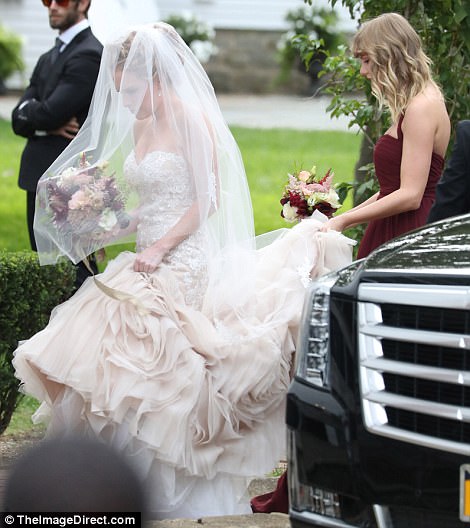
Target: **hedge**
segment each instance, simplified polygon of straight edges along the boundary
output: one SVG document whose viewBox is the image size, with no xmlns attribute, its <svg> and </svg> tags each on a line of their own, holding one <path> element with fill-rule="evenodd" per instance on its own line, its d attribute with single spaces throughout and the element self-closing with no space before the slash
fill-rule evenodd
<svg viewBox="0 0 470 528">
<path fill-rule="evenodd" d="M 13 353 L 17 347 L 19 341 L 27 339 L 45 327 L 48 321 L 53 308 L 71 296 L 74 290 L 75 269 L 67 260 L 53 266 L 40 266 L 36 253 L 32 252 L 12 252 L 0 251 L 0 434 L 5 430 L 22 395 L 18 392 L 19 382 L 15 377 L 12 362 Z"/>
</svg>

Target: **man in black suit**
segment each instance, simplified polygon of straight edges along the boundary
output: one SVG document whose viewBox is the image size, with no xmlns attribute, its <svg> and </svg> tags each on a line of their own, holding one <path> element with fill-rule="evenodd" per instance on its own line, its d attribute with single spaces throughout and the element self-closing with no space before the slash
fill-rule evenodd
<svg viewBox="0 0 470 528">
<path fill-rule="evenodd" d="M 452 152 L 443 174 L 436 188 L 436 199 L 428 218 L 429 223 L 460 214 L 470 213 L 470 120 L 464 120 L 457 123 L 455 140 L 452 148 Z"/>
<path fill-rule="evenodd" d="M 29 85 L 12 113 L 12 126 L 15 133 L 28 139 L 21 158 L 19 178 L 19 187 L 27 192 L 27 219 L 31 248 L 36 251 L 33 226 L 37 182 L 42 175 L 71 141 L 87 116 L 99 69 L 102 51 L 102 45 L 91 32 L 87 16 L 91 0 L 41 0 L 48 9 L 50 27 L 59 31 L 59 37 L 56 41 L 56 46 L 40 57 L 32 74 Z M 89 274 L 87 268 L 81 262 L 77 268 L 77 287 Z M 91 258 L 92 269 L 97 272 L 96 262 Z"/>
</svg>

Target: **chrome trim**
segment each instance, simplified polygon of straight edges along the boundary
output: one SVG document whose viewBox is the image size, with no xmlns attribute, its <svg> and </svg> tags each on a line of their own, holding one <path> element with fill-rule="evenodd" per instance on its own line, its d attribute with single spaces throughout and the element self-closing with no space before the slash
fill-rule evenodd
<svg viewBox="0 0 470 528">
<path fill-rule="evenodd" d="M 374 272 L 383 273 L 389 275 L 415 275 L 419 276 L 428 275 L 470 275 L 470 267 L 455 268 L 436 269 L 438 268 L 428 268 L 424 269 L 420 268 L 419 269 L 413 268 L 398 268 L 394 269 L 388 268 L 370 268 L 366 268 L 364 272 Z"/>
<path fill-rule="evenodd" d="M 367 427 L 369 431 L 375 434 L 389 438 L 414 444 L 423 447 L 436 449 L 461 455 L 470 456 L 470 445 L 438 438 L 428 436 L 400 429 L 387 425 L 376 426 Z"/>
<path fill-rule="evenodd" d="M 457 384 L 466 386 L 470 386 L 470 372 L 447 369 L 423 365 L 407 364 L 392 360 L 384 359 L 382 356 L 375 359 L 367 359 L 362 362 L 363 367 L 373 370 L 407 376 L 412 376 L 417 378 L 444 382 L 445 383 Z"/>
<path fill-rule="evenodd" d="M 332 528 L 359 528 L 359 525 L 352 525 L 338 519 L 333 518 L 324 516 L 310 512 L 306 511 L 301 512 L 291 509 L 289 511 L 289 516 L 291 519 L 295 519 L 305 523 L 312 524 L 323 527 Z"/>
<path fill-rule="evenodd" d="M 421 285 L 387 284 L 364 284 L 359 285 L 358 294 L 359 300 L 384 304 L 385 303 L 411 305 L 416 305 L 430 307 L 436 307 L 437 303 L 439 308 L 463 309 L 466 310 L 470 309 L 470 288 L 463 286 L 449 286 L 437 285 L 433 286 Z M 438 295 L 438 302 L 436 298 Z"/>
<path fill-rule="evenodd" d="M 376 520 L 377 526 L 379 528 L 393 528 L 393 522 L 390 513 L 389 508 L 384 506 L 374 504 L 373 509 Z"/>
<path fill-rule="evenodd" d="M 449 405 L 435 402 L 431 402 L 410 397 L 391 394 L 385 391 L 379 391 L 375 392 L 370 392 L 363 394 L 364 398 L 373 402 L 382 404 L 386 406 L 389 405 L 393 407 L 419 413 L 457 421 L 470 422 L 470 409 L 468 408 Z"/>
<path fill-rule="evenodd" d="M 358 525 L 353 525 L 337 519 L 331 518 L 305 511 L 300 512 L 290 509 L 289 512 L 289 517 L 293 518 L 305 523 L 315 523 L 316 526 L 321 526 L 331 528 L 358 528 Z M 373 510 L 378 528 L 393 528 L 393 524 L 388 507 L 386 507 L 379 505 L 373 505 Z"/>
<path fill-rule="evenodd" d="M 470 406 L 453 405 L 387 392 L 383 373 L 390 373 L 414 379 L 423 379 L 433 383 L 446 383 L 456 387 L 470 386 L 470 371 L 437 367 L 421 364 L 384 358 L 383 340 L 387 339 L 399 347 L 401 342 L 409 342 L 430 347 L 449 347 L 461 350 L 463 355 L 470 347 L 470 334 L 465 334 L 395 327 L 383 324 L 382 305 L 406 305 L 419 307 L 429 307 L 446 310 L 458 309 L 468 311 L 470 307 L 470 288 L 465 285 L 460 286 L 393 284 L 365 283 L 360 285 L 358 290 L 357 319 L 360 387 L 364 425 L 369 432 L 401 441 L 468 456 L 470 455 L 470 444 L 435 436 L 430 432 L 426 434 L 389 425 L 388 420 L 389 409 L 398 409 L 430 417 L 447 419 L 459 423 L 470 423 Z"/>
<path fill-rule="evenodd" d="M 396 341 L 402 341 L 423 344 L 432 344 L 436 346 L 442 346 L 456 348 L 470 349 L 470 336 L 460 334 L 442 333 L 430 331 L 418 330 L 402 328 L 399 329 L 399 335 L 397 332 L 397 328 L 380 324 L 372 325 L 360 324 L 359 329 L 360 333 L 367 336 L 379 338 L 392 339 Z"/>
</svg>

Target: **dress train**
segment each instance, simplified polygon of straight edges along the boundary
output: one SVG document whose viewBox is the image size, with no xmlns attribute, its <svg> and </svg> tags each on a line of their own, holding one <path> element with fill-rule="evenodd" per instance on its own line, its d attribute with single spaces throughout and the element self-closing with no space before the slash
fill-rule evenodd
<svg viewBox="0 0 470 528">
<path fill-rule="evenodd" d="M 127 298 L 115 298 L 104 293 L 90 277 L 73 297 L 53 310 L 48 327 L 20 345 L 15 354 L 14 365 L 24 391 L 43 402 L 33 418 L 38 421 L 49 420 L 48 434 L 82 434 L 95 436 L 117 447 L 129 457 L 148 484 L 150 509 L 154 518 L 194 517 L 251 512 L 246 491 L 249 479 L 268 473 L 285 454 L 284 399 L 289 384 L 300 316 L 306 288 L 311 278 L 342 267 L 351 262 L 351 241 L 337 232 L 319 233 L 320 221 L 310 218 L 284 232 L 271 244 L 255 252 L 253 293 L 242 298 L 236 312 L 224 310 L 221 300 L 240 285 L 218 283 L 208 287 L 201 310 L 186 304 L 180 280 L 171 266 L 163 264 L 152 274 L 137 273 L 132 270 L 134 254 L 126 251 L 114 259 L 96 279 L 117 292 L 127 292 Z"/>
</svg>

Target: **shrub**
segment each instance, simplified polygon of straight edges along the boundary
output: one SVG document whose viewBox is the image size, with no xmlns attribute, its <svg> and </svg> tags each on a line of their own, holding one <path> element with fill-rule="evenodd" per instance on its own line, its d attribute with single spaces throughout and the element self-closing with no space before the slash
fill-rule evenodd
<svg viewBox="0 0 470 528">
<path fill-rule="evenodd" d="M 40 266 L 37 256 L 34 252 L 9 252 L 1 251 L 0 256 L 0 413 L 0 434 L 5 430 L 9 423 L 13 412 L 21 396 L 18 391 L 19 383 L 15 377 L 12 365 L 13 352 L 17 347 L 19 341 L 27 339 L 45 327 L 48 321 L 51 311 L 54 307 L 67 299 L 73 293 L 75 276 L 75 269 L 67 260 L 55 266 Z"/>
<path fill-rule="evenodd" d="M 289 30 L 282 34 L 278 42 L 279 58 L 281 67 L 280 80 L 288 79 L 292 68 L 296 67 L 310 76 L 312 82 L 317 81 L 319 72 L 325 56 L 325 51 L 332 51 L 339 45 L 345 43 L 345 36 L 336 28 L 339 20 L 337 13 L 332 9 L 320 8 L 313 6 L 306 6 L 288 12 L 285 19 L 289 24 Z M 319 41 L 316 50 L 311 50 L 307 69 L 305 66 L 301 51 L 296 44 L 296 38 L 300 35 L 307 35 L 310 41 Z"/>
<path fill-rule="evenodd" d="M 24 63 L 22 59 L 22 42 L 19 36 L 7 30 L 0 25 L 0 79 L 5 80 L 15 72 L 18 71 L 20 72 L 24 70 Z"/>
<path fill-rule="evenodd" d="M 215 36 L 215 30 L 206 23 L 201 21 L 189 12 L 185 12 L 178 14 L 171 15 L 164 21 L 172 25 L 185 42 L 191 49 L 201 63 L 207 62 L 211 56 L 217 53 L 217 48 L 213 43 Z"/>
</svg>

